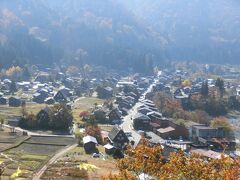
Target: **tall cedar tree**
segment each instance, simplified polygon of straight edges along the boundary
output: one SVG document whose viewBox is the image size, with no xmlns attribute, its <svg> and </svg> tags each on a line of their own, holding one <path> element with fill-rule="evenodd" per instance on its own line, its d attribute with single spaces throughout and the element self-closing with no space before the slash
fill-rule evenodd
<svg viewBox="0 0 240 180">
<path fill-rule="evenodd" d="M 208 86 L 208 82 L 207 81 L 203 81 L 205 82 L 202 82 L 201 92 L 202 96 L 207 97 L 209 92 Z"/>
<path fill-rule="evenodd" d="M 217 78 L 215 85 L 215 86 L 219 88 L 221 99 L 223 97 L 224 91 L 224 80 L 220 78 Z"/>
</svg>

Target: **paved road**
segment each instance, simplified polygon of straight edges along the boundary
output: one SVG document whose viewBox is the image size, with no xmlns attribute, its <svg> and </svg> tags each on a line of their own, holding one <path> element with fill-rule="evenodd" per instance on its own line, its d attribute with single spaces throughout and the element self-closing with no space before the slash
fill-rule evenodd
<svg viewBox="0 0 240 180">
<path fill-rule="evenodd" d="M 137 142 L 141 139 L 141 136 L 133 129 L 132 124 L 132 119 L 131 119 L 137 112 L 137 108 L 139 104 L 138 102 L 134 107 L 133 105 L 133 108 L 129 110 L 128 115 L 124 117 L 123 122 L 121 126 L 124 132 L 131 132 L 132 134 L 133 139 L 136 143 Z"/>
<path fill-rule="evenodd" d="M 27 132 L 29 136 L 38 136 L 53 137 L 74 137 L 74 135 L 58 135 L 50 134 L 38 133 L 26 130 L 19 127 L 14 127 L 9 125 L 3 124 L 2 126 L 6 128 L 13 128 L 16 130 L 14 131 Z"/>
<path fill-rule="evenodd" d="M 36 173 L 33 177 L 32 180 L 40 180 L 40 179 L 43 174 L 51 164 L 53 164 L 56 160 L 62 156 L 67 152 L 76 147 L 77 147 L 77 144 L 73 144 L 73 145 L 68 146 L 61 150 L 50 159 L 41 169 L 37 172 Z"/>
<path fill-rule="evenodd" d="M 133 129 L 132 124 L 132 116 L 133 118 L 136 113 L 137 115 L 137 109 L 141 103 L 139 102 L 137 102 L 129 111 L 127 116 L 124 117 L 123 122 L 121 125 L 121 126 L 125 133 L 126 132 L 131 132 L 132 134 L 133 139 L 136 143 L 137 142 L 141 139 L 141 137 L 138 133 L 138 132 Z M 148 92 L 151 92 L 152 88 L 155 82 L 156 84 L 157 80 L 156 79 L 142 95 L 142 96 L 139 98 L 143 100 Z"/>
</svg>

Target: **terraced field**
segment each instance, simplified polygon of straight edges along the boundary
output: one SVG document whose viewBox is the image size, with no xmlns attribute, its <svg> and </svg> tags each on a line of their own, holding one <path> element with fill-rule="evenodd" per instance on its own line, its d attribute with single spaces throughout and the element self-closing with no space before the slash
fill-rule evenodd
<svg viewBox="0 0 240 180">
<path fill-rule="evenodd" d="M 3 174 L 2 179 L 8 179 L 19 169 L 22 171 L 19 176 L 19 178 L 27 179 L 31 179 L 34 173 L 38 170 L 54 155 L 63 148 L 67 146 L 68 145 L 76 143 L 74 142 L 76 141 L 72 138 L 58 137 L 45 137 L 35 136 L 37 137 L 32 137 L 24 142 L 18 146 L 11 149 L 5 151 L 0 154 L 0 162 L 6 163 L 6 167 Z M 10 146 L 13 143 L 9 143 Z"/>
</svg>

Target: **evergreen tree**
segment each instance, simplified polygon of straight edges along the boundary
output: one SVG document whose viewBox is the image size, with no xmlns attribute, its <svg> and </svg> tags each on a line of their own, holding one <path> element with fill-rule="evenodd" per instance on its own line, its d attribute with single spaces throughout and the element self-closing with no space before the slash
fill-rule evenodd
<svg viewBox="0 0 240 180">
<path fill-rule="evenodd" d="M 224 87 L 224 80 L 220 78 L 217 78 L 215 85 L 215 86 L 219 88 L 221 99 L 223 97 L 224 91 L 225 90 Z"/>
<path fill-rule="evenodd" d="M 27 66 L 24 66 L 23 70 L 23 74 L 21 75 L 23 75 L 23 79 L 28 80 L 31 78 L 31 74 Z"/>
<path fill-rule="evenodd" d="M 17 91 L 17 87 L 15 81 L 12 81 L 10 85 L 10 92 L 13 94 Z"/>
<path fill-rule="evenodd" d="M 208 82 L 207 81 L 203 81 L 205 82 L 202 82 L 201 93 L 204 97 L 207 97 L 209 92 L 208 86 Z"/>
<path fill-rule="evenodd" d="M 58 104 L 53 107 L 53 109 L 51 117 L 51 121 L 50 123 L 53 129 L 60 130 L 67 130 L 72 126 L 73 118 L 72 113 L 66 106 L 62 104 Z"/>
</svg>

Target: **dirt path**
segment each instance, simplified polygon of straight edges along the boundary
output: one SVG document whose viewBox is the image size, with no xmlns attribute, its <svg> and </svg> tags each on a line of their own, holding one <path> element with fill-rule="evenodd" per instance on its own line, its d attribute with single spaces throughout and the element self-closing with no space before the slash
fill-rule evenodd
<svg viewBox="0 0 240 180">
<path fill-rule="evenodd" d="M 67 152 L 76 147 L 77 147 L 77 144 L 73 144 L 73 145 L 68 146 L 63 149 L 53 156 L 39 171 L 35 173 L 32 179 L 35 180 L 40 180 L 40 179 L 43 174 L 51 164 L 53 164 L 56 160 L 62 156 Z"/>
</svg>

